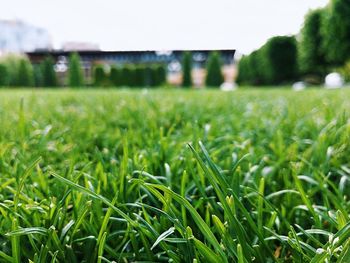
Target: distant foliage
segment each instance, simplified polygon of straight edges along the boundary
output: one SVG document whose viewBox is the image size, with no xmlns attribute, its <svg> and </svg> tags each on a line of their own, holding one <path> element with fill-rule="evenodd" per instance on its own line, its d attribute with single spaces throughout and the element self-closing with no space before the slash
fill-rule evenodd
<svg viewBox="0 0 350 263">
<path fill-rule="evenodd" d="M 298 51 L 299 67 L 302 74 L 309 74 L 321 76 L 325 75 L 326 71 L 326 64 L 327 66 L 324 50 L 322 46 L 323 37 L 321 31 L 322 20 L 324 15 L 324 9 L 311 10 L 306 16 L 305 21 L 303 27 L 301 31 L 301 36 L 300 42 L 298 46 Z"/>
<path fill-rule="evenodd" d="M 298 75 L 297 56 L 297 45 L 295 37 L 283 36 L 277 36 L 279 37 L 274 37 L 268 40 L 264 46 L 248 55 L 242 58 L 238 66 L 239 70 L 238 82 L 241 84 L 258 85 L 275 85 L 282 84 L 286 82 L 290 82 L 296 79 Z"/>
<path fill-rule="evenodd" d="M 124 86 L 128 86 L 130 87 L 132 83 L 133 75 L 133 70 L 132 66 L 128 65 L 126 65 L 122 68 L 121 73 L 121 85 Z"/>
<path fill-rule="evenodd" d="M 327 60 L 334 65 L 343 65 L 350 57 L 350 0 L 331 0 L 330 4 L 329 4 L 325 10 L 322 27 L 323 45 Z"/>
<path fill-rule="evenodd" d="M 268 41 L 263 48 L 263 66 L 262 70 L 265 80 L 267 84 L 281 84 L 284 82 L 289 82 L 294 80 L 297 76 L 298 69 L 297 64 L 297 46 L 295 37 L 283 36 L 277 36 L 279 37 L 274 37 L 269 40 Z"/>
<path fill-rule="evenodd" d="M 221 67 L 222 67 L 221 57 L 219 52 L 214 51 L 209 54 L 209 57 L 207 63 L 207 68 L 206 85 L 209 87 L 218 87 L 222 84 L 224 80 Z"/>
<path fill-rule="evenodd" d="M 114 66 L 112 66 L 110 72 L 110 81 L 112 85 L 113 86 L 118 87 L 122 85 L 122 74 L 121 69 Z"/>
<path fill-rule="evenodd" d="M 7 84 L 10 86 L 16 86 L 20 85 L 18 84 L 19 80 L 18 81 L 19 71 L 18 73 L 19 69 L 20 61 L 21 61 L 23 57 L 18 55 L 10 54 L 1 58 L 1 64 L 5 66 L 6 67 L 7 75 Z"/>
<path fill-rule="evenodd" d="M 55 87 L 58 85 L 56 73 L 54 69 L 54 61 L 52 57 L 51 56 L 47 56 L 43 61 L 41 65 L 42 81 L 42 85 L 45 87 Z M 36 74 L 39 74 L 39 72 L 36 72 Z"/>
<path fill-rule="evenodd" d="M 0 66 L 0 87 L 3 86 L 8 86 L 9 82 L 9 74 L 7 68 L 5 64 L 1 63 Z"/>
<path fill-rule="evenodd" d="M 144 75 L 144 86 L 149 87 L 154 86 L 154 83 L 152 71 L 152 67 L 150 65 L 146 65 L 148 66 L 145 66 Z"/>
<path fill-rule="evenodd" d="M 251 54 L 247 56 L 243 56 L 240 61 L 238 68 L 239 74 L 237 80 L 237 82 L 241 84 L 254 85 L 260 85 L 264 82 L 262 69 L 263 59 L 262 50 L 258 50 L 251 53 Z"/>
<path fill-rule="evenodd" d="M 33 68 L 30 62 L 27 58 L 22 58 L 19 63 L 18 74 L 18 86 L 23 87 L 30 87 L 34 86 L 34 81 Z"/>
<path fill-rule="evenodd" d="M 44 81 L 42 65 L 33 65 L 34 84 L 35 87 L 44 87 Z"/>
<path fill-rule="evenodd" d="M 70 87 L 80 87 L 84 85 L 84 79 L 82 69 L 81 62 L 79 54 L 75 53 L 73 53 L 70 55 L 69 62 L 69 70 L 68 74 L 69 82 L 68 82 Z"/>
<path fill-rule="evenodd" d="M 133 86 L 137 87 L 141 87 L 145 85 L 145 67 L 142 65 L 138 65 L 134 70 L 134 77 Z"/>
<path fill-rule="evenodd" d="M 155 86 L 161 86 L 165 84 L 166 82 L 166 71 L 165 66 L 161 65 L 154 65 L 153 67 L 154 85 Z"/>
<path fill-rule="evenodd" d="M 182 77 L 183 75 L 182 86 L 185 87 L 190 87 L 193 85 L 192 80 L 191 71 L 192 73 L 192 56 L 191 52 L 187 51 L 183 53 L 182 64 Z"/>
<path fill-rule="evenodd" d="M 350 82 L 350 59 L 347 63 L 338 70 L 340 74 L 345 78 L 343 79 L 347 82 Z"/>
<path fill-rule="evenodd" d="M 108 81 L 106 72 L 105 71 L 103 65 L 97 65 L 94 69 L 94 85 L 98 87 L 105 86 L 107 85 L 107 81 Z"/>
</svg>

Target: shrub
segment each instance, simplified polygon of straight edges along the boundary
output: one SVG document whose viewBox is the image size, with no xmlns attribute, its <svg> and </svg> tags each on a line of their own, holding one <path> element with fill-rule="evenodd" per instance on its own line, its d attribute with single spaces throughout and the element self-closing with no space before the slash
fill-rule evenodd
<svg viewBox="0 0 350 263">
<path fill-rule="evenodd" d="M 68 74 L 69 78 L 69 86 L 72 87 L 79 87 L 84 85 L 84 81 L 81 63 L 80 57 L 78 53 L 73 53 L 70 55 L 69 62 L 69 70 Z"/>
<path fill-rule="evenodd" d="M 54 62 L 52 57 L 51 56 L 47 56 L 43 61 L 41 65 L 42 83 L 43 86 L 46 87 L 56 87 L 58 83 L 57 82 L 57 78 L 56 73 L 54 69 Z M 38 70 L 39 69 L 35 70 L 35 74 L 40 74 Z"/>
<path fill-rule="evenodd" d="M 324 11 L 323 9 L 311 10 L 306 16 L 305 21 L 303 27 L 301 31 L 301 37 L 300 41 L 298 45 L 298 62 L 301 73 L 305 74 L 309 74 L 321 76 L 325 75 L 326 71 L 326 62 L 325 55 L 322 48 L 322 38 L 321 29 L 322 19 Z"/>
<path fill-rule="evenodd" d="M 10 54 L 1 58 L 1 63 L 6 66 L 7 74 L 7 81 L 9 86 L 18 86 L 18 73 L 20 62 L 21 61 L 23 57 L 18 55 Z"/>
<path fill-rule="evenodd" d="M 345 64 L 345 65 L 339 69 L 340 74 L 345 78 L 343 79 L 347 82 L 350 82 L 350 60 L 346 63 Z"/>
<path fill-rule="evenodd" d="M 44 80 L 42 70 L 42 65 L 33 65 L 34 84 L 35 87 L 43 87 L 44 85 Z"/>
<path fill-rule="evenodd" d="M 104 69 L 102 65 L 97 65 L 94 69 L 94 85 L 97 86 L 105 86 L 107 83 L 107 76 Z"/>
<path fill-rule="evenodd" d="M 187 51 L 183 53 L 182 64 L 182 75 L 183 77 L 182 82 L 182 86 L 185 87 L 190 87 L 193 85 L 192 80 L 191 71 L 192 73 L 192 56 L 191 52 Z"/>
<path fill-rule="evenodd" d="M 25 87 L 29 87 L 34 86 L 34 81 L 33 68 L 31 64 L 27 58 L 22 58 L 20 61 L 18 71 L 18 86 Z"/>
<path fill-rule="evenodd" d="M 215 51 L 210 53 L 208 58 L 207 65 L 206 85 L 209 87 L 216 87 L 220 86 L 223 82 L 224 81 L 223 76 L 221 69 L 222 66 L 220 54 L 220 53 Z"/>
<path fill-rule="evenodd" d="M 110 72 L 110 80 L 112 85 L 117 87 L 122 85 L 122 73 L 120 69 L 114 66 L 112 66 Z"/>
<path fill-rule="evenodd" d="M 129 65 L 124 65 L 121 71 L 121 85 L 124 86 L 128 86 L 130 87 L 132 82 L 133 74 L 133 68 Z"/>
<path fill-rule="evenodd" d="M 8 86 L 9 84 L 9 74 L 7 68 L 5 64 L 0 64 L 0 86 Z"/>
<path fill-rule="evenodd" d="M 161 86 L 165 84 L 166 82 L 166 70 L 164 65 L 154 65 L 152 68 L 153 82 L 153 86 Z"/>
<path fill-rule="evenodd" d="M 274 85 L 294 80 L 298 76 L 297 59 L 297 49 L 295 37 L 283 36 L 277 36 L 279 37 L 274 37 L 267 41 L 267 43 L 259 49 L 246 56 L 243 56 L 239 63 L 238 69 L 239 69 L 238 81 L 240 84 L 259 85 Z"/>
<path fill-rule="evenodd" d="M 262 47 L 260 60 L 258 61 L 260 72 L 261 70 L 262 81 L 264 84 L 273 85 L 280 84 L 284 82 L 288 82 L 294 80 L 297 76 L 297 50 L 296 41 L 295 37 L 285 36 L 278 36 L 272 38 L 268 40 L 266 44 Z"/>
<path fill-rule="evenodd" d="M 145 68 L 144 75 L 144 85 L 148 87 L 153 86 L 154 86 L 154 79 L 153 70 L 151 66 L 149 65 L 148 64 Z"/>
<path fill-rule="evenodd" d="M 157 68 L 158 75 L 159 79 L 159 84 L 162 85 L 163 85 L 167 83 L 167 69 L 165 65 L 159 65 Z"/>
</svg>

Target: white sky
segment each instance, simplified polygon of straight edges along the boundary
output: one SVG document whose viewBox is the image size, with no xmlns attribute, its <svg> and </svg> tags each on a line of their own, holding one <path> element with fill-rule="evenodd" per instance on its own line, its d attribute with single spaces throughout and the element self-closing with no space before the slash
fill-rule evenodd
<svg viewBox="0 0 350 263">
<path fill-rule="evenodd" d="M 158 50 L 185 49 L 236 49 L 241 52 L 246 53 L 260 46 L 271 36 L 297 33 L 302 25 L 304 16 L 310 8 L 324 6 L 329 0 L 187 0 L 47 0 L 0 0 L 0 19 L 20 19 L 26 22 L 46 28 L 51 34 L 55 47 L 59 48 L 64 41 L 80 41 L 96 43 L 104 50 L 141 50 L 154 49 Z"/>
</svg>

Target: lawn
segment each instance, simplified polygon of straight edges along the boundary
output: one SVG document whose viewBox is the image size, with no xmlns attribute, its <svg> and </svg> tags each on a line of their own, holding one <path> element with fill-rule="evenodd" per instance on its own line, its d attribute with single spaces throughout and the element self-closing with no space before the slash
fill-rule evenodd
<svg viewBox="0 0 350 263">
<path fill-rule="evenodd" d="M 196 91 L 166 90 L 19 90 L 1 89 L 0 94 L 0 262 L 255 262 L 350 262 L 350 137 L 350 90 L 313 90 L 294 92 L 288 89 L 244 90 L 226 93 L 214 90 Z"/>
</svg>

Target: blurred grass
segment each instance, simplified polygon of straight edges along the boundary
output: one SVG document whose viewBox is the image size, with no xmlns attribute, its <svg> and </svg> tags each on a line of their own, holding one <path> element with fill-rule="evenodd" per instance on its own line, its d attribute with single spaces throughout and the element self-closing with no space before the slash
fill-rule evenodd
<svg viewBox="0 0 350 263">
<path fill-rule="evenodd" d="M 261 90 L 257 89 L 222 92 L 215 90 L 188 91 L 178 90 L 0 90 L 0 262 L 83 262 L 132 262 L 137 261 L 160 262 L 273 262 L 350 262 L 350 236 L 349 213 L 350 171 L 349 146 L 350 124 L 349 120 L 350 90 L 325 90 L 313 89 L 300 92 L 274 88 Z"/>
</svg>

